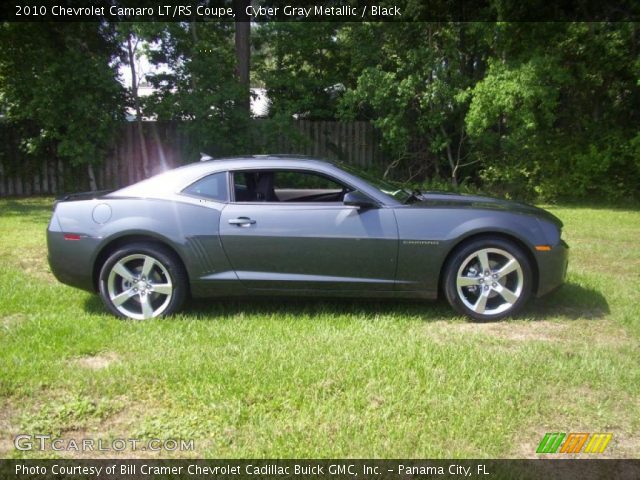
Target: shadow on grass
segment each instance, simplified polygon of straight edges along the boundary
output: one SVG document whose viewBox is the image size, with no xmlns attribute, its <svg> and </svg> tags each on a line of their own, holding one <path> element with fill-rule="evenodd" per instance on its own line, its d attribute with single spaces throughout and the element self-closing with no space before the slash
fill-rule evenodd
<svg viewBox="0 0 640 480">
<path fill-rule="evenodd" d="M 531 316 L 537 320 L 544 320 L 550 317 L 562 317 L 572 319 L 596 319 L 604 317 L 610 313 L 609 305 L 606 299 L 599 291 L 573 283 L 568 283 L 551 293 L 541 298 L 536 299 L 532 299 L 522 314 L 524 316 Z"/>
<path fill-rule="evenodd" d="M 430 301 L 387 299 L 366 299 L 315 297 L 287 296 L 270 297 L 255 296 L 253 297 L 220 297 L 192 299 L 186 301 L 181 314 L 185 316 L 203 320 L 239 315 L 239 314 L 273 316 L 283 315 L 298 316 L 329 316 L 352 315 L 370 317 L 381 315 L 391 315 L 417 317 L 429 321 L 448 319 L 456 316 L 445 301 Z M 85 310 L 92 314 L 105 314 L 107 310 L 98 296 L 94 295 L 85 299 Z"/>
<path fill-rule="evenodd" d="M 326 316 L 353 315 L 362 317 L 389 316 L 411 317 L 426 321 L 449 320 L 460 316 L 442 299 L 435 301 L 385 299 L 366 299 L 307 297 L 261 297 L 246 297 L 194 299 L 187 302 L 182 313 L 186 316 L 204 320 L 241 314 L 275 316 L 281 315 L 300 316 Z M 531 300 L 518 318 L 531 318 L 537 321 L 557 317 L 573 320 L 578 319 L 597 319 L 609 314 L 609 307 L 605 298 L 599 291 L 570 283 L 544 297 Z M 103 314 L 107 311 L 98 296 L 88 297 L 84 306 L 89 313 Z"/>
<path fill-rule="evenodd" d="M 7 217 L 12 216 L 16 216 L 23 217 L 28 216 L 35 221 L 48 221 L 51 216 L 53 208 L 53 199 L 46 197 L 31 197 L 18 199 L 12 198 L 0 199 L 0 215 Z"/>
<path fill-rule="evenodd" d="M 320 317 L 348 315 L 373 318 L 377 316 L 397 316 L 418 318 L 425 321 L 445 320 L 457 316 L 444 301 L 423 301 L 407 299 L 373 299 L 351 298 L 302 297 L 284 296 L 282 297 L 261 297 L 226 299 L 197 299 L 190 301 L 184 313 L 205 317 L 213 315 L 233 315 L 242 314 L 275 316 L 280 315 L 301 316 L 315 316 Z"/>
</svg>

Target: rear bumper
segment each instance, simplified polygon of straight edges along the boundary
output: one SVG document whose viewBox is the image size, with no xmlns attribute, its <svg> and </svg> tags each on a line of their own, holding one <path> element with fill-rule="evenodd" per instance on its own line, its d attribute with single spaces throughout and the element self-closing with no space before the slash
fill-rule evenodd
<svg viewBox="0 0 640 480">
<path fill-rule="evenodd" d="M 65 240 L 63 232 L 58 231 L 54 231 L 50 228 L 47 232 L 48 260 L 51 270 L 56 279 L 62 283 L 91 292 L 95 291 L 93 279 L 93 265 L 92 256 L 96 249 L 99 240 L 90 237 L 82 236 L 80 240 Z"/>
<path fill-rule="evenodd" d="M 564 240 L 560 240 L 560 242 L 549 251 L 536 252 L 536 259 L 538 266 L 539 278 L 535 296 L 540 297 L 552 291 L 562 285 L 565 281 L 568 265 L 569 247 Z"/>
</svg>

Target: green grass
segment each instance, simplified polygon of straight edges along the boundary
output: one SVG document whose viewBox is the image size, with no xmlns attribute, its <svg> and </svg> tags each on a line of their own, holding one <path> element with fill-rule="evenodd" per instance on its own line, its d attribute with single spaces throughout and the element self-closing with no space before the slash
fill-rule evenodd
<svg viewBox="0 0 640 480">
<path fill-rule="evenodd" d="M 613 457 L 637 457 L 640 428 L 639 309 L 640 265 L 640 211 L 551 207 L 565 222 L 565 237 L 572 248 L 568 284 L 556 293 L 532 303 L 518 319 L 490 324 L 473 324 L 456 315 L 442 302 L 397 302 L 302 300 L 219 300 L 192 302 L 180 316 L 135 323 L 108 316 L 97 297 L 56 283 L 46 264 L 45 230 L 51 207 L 51 199 L 0 200 L 0 458 L 27 455 L 13 449 L 12 437 L 19 433 L 50 434 L 67 438 L 99 437 L 170 438 L 194 439 L 197 450 L 180 455 L 215 457 L 428 457 L 535 457 L 536 446 L 546 431 L 612 432 L 614 436 L 606 454 Z M 29 452 L 28 456 L 48 456 L 52 452 Z"/>
</svg>

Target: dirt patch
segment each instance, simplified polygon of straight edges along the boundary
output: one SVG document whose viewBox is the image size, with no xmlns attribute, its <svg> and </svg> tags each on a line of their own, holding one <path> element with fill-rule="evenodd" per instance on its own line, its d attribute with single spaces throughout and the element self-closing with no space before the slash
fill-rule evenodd
<svg viewBox="0 0 640 480">
<path fill-rule="evenodd" d="M 638 447 L 640 449 L 640 439 L 627 431 L 618 429 L 601 429 L 595 432 L 593 428 L 580 428 L 565 429 L 549 428 L 544 431 L 542 430 L 531 431 L 526 435 L 533 441 L 521 443 L 516 451 L 512 453 L 511 458 L 528 459 L 540 459 L 545 458 L 552 459 L 556 458 L 561 459 L 612 459 L 637 458 Z M 610 442 L 603 453 L 594 454 L 582 452 L 577 454 L 563 453 L 547 454 L 537 454 L 536 450 L 544 435 L 549 432 L 556 432 L 563 429 L 567 433 L 571 432 L 598 433 L 612 433 L 613 435 Z"/>
<path fill-rule="evenodd" d="M 640 435 L 636 434 L 637 435 L 624 435 L 617 439 L 615 439 L 614 448 L 617 448 L 617 458 L 637 458 L 638 454 L 638 451 L 640 451 Z"/>
<path fill-rule="evenodd" d="M 8 458 L 9 453 L 14 449 L 13 442 L 13 436 L 9 433 L 14 430 L 11 420 L 14 414 L 12 409 L 7 401 L 0 402 L 0 432 L 2 432 L 0 435 L 0 458 Z"/>
<path fill-rule="evenodd" d="M 637 343 L 623 327 L 607 321 L 596 322 L 590 321 L 563 322 L 539 321 L 503 321 L 492 323 L 465 323 L 435 322 L 429 325 L 425 332 L 437 343 L 449 343 L 452 338 L 459 338 L 460 336 L 483 335 L 501 340 L 514 345 L 532 341 L 536 342 L 587 343 L 594 346 L 615 347 L 620 348 L 633 346 Z"/>
<path fill-rule="evenodd" d="M 2 317 L 0 324 L 3 329 L 8 330 L 21 323 L 27 320 L 27 315 L 21 313 L 12 314 L 8 315 Z"/>
<path fill-rule="evenodd" d="M 586 342 L 593 346 L 616 347 L 638 347 L 638 343 L 623 326 L 618 325 L 613 322 L 606 321 L 604 322 L 589 322 L 585 325 L 578 325 L 570 331 L 571 336 L 570 340 L 578 342 Z"/>
<path fill-rule="evenodd" d="M 505 321 L 492 323 L 465 323 L 435 322 L 429 325 L 429 334 L 437 342 L 444 340 L 445 344 L 453 337 L 473 335 L 485 335 L 502 340 L 518 342 L 537 341 L 551 342 L 564 340 L 569 326 L 565 324 L 541 321 L 531 322 L 514 322 Z"/>
<path fill-rule="evenodd" d="M 26 247 L 22 248 L 18 257 L 10 259 L 9 263 L 17 264 L 21 270 L 29 276 L 35 277 L 48 283 L 56 283 L 56 280 L 53 276 L 47 261 L 47 253 L 45 247 L 41 245 Z"/>
<path fill-rule="evenodd" d="M 142 406 L 130 405 L 108 416 L 101 421 L 89 421 L 86 428 L 74 428 L 56 433 L 47 430 L 39 431 L 29 431 L 20 425 L 20 412 L 7 401 L 0 402 L 0 458 L 10 458 L 16 452 L 14 442 L 15 436 L 21 433 L 51 435 L 51 439 L 60 439 L 63 450 L 53 452 L 49 442 L 44 450 L 36 449 L 25 454 L 30 457 L 38 458 L 52 456 L 62 458 L 138 458 L 145 459 L 171 457 L 192 457 L 198 453 L 191 451 L 151 450 L 145 447 L 146 440 L 133 435 L 134 427 L 141 419 L 145 411 Z M 127 399 L 123 397 L 113 401 L 116 403 L 127 404 Z M 122 447 L 122 442 L 113 442 L 117 439 L 125 440 L 125 450 L 119 451 Z M 90 447 L 84 447 L 83 441 L 93 442 Z M 136 450 L 132 449 L 132 440 L 136 441 Z M 40 406 L 34 405 L 32 409 L 37 410 Z M 198 441 L 195 446 L 200 446 Z"/>
<path fill-rule="evenodd" d="M 553 420 L 547 420 L 538 425 L 526 427 L 524 433 L 518 432 L 517 439 L 524 439 L 510 454 L 510 458 L 522 458 L 526 459 L 543 458 L 559 458 L 563 459 L 582 458 L 612 459 L 627 458 L 637 458 L 637 453 L 640 446 L 640 438 L 635 430 L 629 415 L 630 410 L 621 407 L 630 403 L 637 403 L 636 399 L 628 395 L 617 396 L 615 402 L 607 406 L 607 420 L 585 420 L 576 412 L 559 412 Z M 582 452 L 577 454 L 564 454 L 560 453 L 544 455 L 536 454 L 535 451 L 546 432 L 564 432 L 568 434 L 572 432 L 597 433 L 612 433 L 613 436 L 605 451 L 601 454 L 591 454 Z M 557 398 L 559 404 L 567 405 L 570 401 L 586 404 L 588 409 L 594 411 L 606 402 L 608 393 L 595 389 L 587 385 L 579 387 L 549 392 L 549 396 Z"/>
<path fill-rule="evenodd" d="M 149 440 L 134 434 L 137 425 L 148 411 L 144 406 L 129 403 L 125 408 L 87 429 L 64 431 L 60 437 L 67 442 L 74 440 L 79 443 L 84 439 L 94 440 L 95 448 L 86 450 L 76 450 L 72 449 L 59 452 L 62 458 L 119 458 L 142 459 L 165 458 L 188 458 L 197 455 L 197 451 L 165 450 L 167 449 L 155 450 L 147 448 Z M 202 446 L 202 441 L 195 441 L 195 447 Z M 125 441 L 125 448 L 121 450 L 123 446 L 121 440 Z M 153 448 L 158 448 L 158 444 L 154 443 Z M 102 450 L 98 447 L 102 441 Z M 135 449 L 131 446 L 135 444 Z"/>
<path fill-rule="evenodd" d="M 500 322 L 485 324 L 466 324 L 468 329 L 470 327 L 475 327 L 475 333 L 480 333 L 493 336 L 504 340 L 515 341 L 540 341 L 549 342 L 561 340 L 568 327 L 566 324 L 561 324 L 541 321 L 535 322 Z"/>
<path fill-rule="evenodd" d="M 112 352 L 108 352 L 93 356 L 87 356 L 76 359 L 73 361 L 75 365 L 92 370 L 100 370 L 106 368 L 111 365 L 119 361 L 119 357 L 116 353 Z"/>
</svg>

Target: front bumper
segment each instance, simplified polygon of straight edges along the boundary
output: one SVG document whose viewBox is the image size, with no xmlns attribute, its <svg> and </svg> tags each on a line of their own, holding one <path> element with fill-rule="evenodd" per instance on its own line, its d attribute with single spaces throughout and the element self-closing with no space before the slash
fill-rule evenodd
<svg viewBox="0 0 640 480">
<path fill-rule="evenodd" d="M 560 242 L 549 251 L 536 252 L 536 259 L 538 266 L 538 283 L 535 296 L 540 297 L 552 291 L 564 283 L 566 276 L 568 264 L 569 251 L 569 247 L 564 240 L 560 240 Z"/>
</svg>

